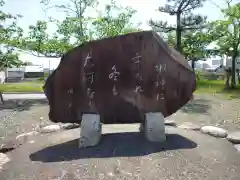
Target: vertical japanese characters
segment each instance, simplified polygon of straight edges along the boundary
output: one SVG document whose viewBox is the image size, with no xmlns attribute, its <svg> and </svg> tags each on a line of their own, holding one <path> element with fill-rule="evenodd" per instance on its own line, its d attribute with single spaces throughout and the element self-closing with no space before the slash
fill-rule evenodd
<svg viewBox="0 0 240 180">
<path fill-rule="evenodd" d="M 65 111 L 66 112 L 64 112 L 67 117 L 69 113 L 69 109 L 70 110 L 72 106 L 72 102 L 69 102 L 68 107 Z M 72 88 L 67 91 L 67 92 L 71 100 L 71 96 L 73 95 L 73 88 Z"/>
<path fill-rule="evenodd" d="M 140 55 L 138 54 L 140 53 L 136 53 L 134 57 L 132 58 L 132 62 L 135 67 L 134 69 L 136 69 L 136 73 L 135 77 L 137 80 L 136 82 L 136 86 L 134 92 L 136 93 L 140 93 L 144 91 L 142 87 L 142 74 L 141 76 L 140 71 L 142 56 Z"/>
<path fill-rule="evenodd" d="M 85 58 L 84 65 L 84 73 L 86 81 L 87 89 L 87 96 L 89 99 L 89 106 L 93 105 L 92 104 L 92 101 L 94 97 L 95 93 L 94 89 L 93 91 L 94 79 L 95 74 L 94 69 L 94 65 L 92 57 L 92 53 L 90 51 L 90 54 L 89 52 Z"/>
<path fill-rule="evenodd" d="M 95 66 L 93 62 L 91 53 L 88 53 L 85 58 L 84 65 L 84 72 L 87 88 L 86 92 L 89 100 L 89 106 L 93 105 L 92 104 L 93 99 L 95 95 L 94 86 L 95 79 L 93 78 L 95 77 L 94 66 Z M 165 64 L 159 64 L 154 66 L 154 69 L 156 73 L 156 80 L 154 83 L 154 87 L 156 88 L 155 93 L 156 91 L 156 99 L 157 101 L 163 99 L 164 99 L 164 87 L 166 83 L 165 80 L 164 75 L 168 66 Z M 135 75 L 136 82 L 134 90 L 135 93 L 140 93 L 144 92 L 143 85 L 144 87 L 143 81 L 143 77 L 141 73 L 142 67 L 142 56 L 138 53 L 136 53 L 134 57 L 131 59 L 131 63 L 132 63 Z M 109 80 L 111 80 L 113 85 L 112 88 L 112 94 L 115 96 L 119 94 L 118 90 L 117 89 L 117 80 L 118 82 L 120 76 L 120 72 L 115 63 L 111 67 L 110 72 L 108 75 Z"/>
<path fill-rule="evenodd" d="M 155 66 L 155 70 L 157 73 L 157 81 L 155 82 L 155 86 L 157 89 L 157 93 L 156 98 L 157 100 L 164 99 L 164 88 L 166 81 L 165 83 L 164 72 L 165 72 L 167 67 L 166 64 L 160 64 Z"/>
<path fill-rule="evenodd" d="M 109 74 L 108 78 L 114 82 L 113 89 L 112 87 L 112 92 L 114 96 L 118 95 L 118 93 L 116 89 L 116 81 L 118 81 L 118 77 L 120 76 L 120 72 L 118 71 L 117 70 L 116 65 L 113 65 L 111 69 L 111 73 Z"/>
</svg>

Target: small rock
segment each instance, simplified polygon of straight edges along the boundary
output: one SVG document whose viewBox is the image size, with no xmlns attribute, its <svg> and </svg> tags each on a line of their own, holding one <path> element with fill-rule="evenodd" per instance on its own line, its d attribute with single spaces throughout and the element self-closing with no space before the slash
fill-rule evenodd
<svg viewBox="0 0 240 180">
<path fill-rule="evenodd" d="M 16 102 L 17 106 L 23 106 L 24 104 L 24 102 L 22 101 L 18 101 Z"/>
<path fill-rule="evenodd" d="M 111 172 L 110 171 L 107 175 L 111 177 L 113 177 L 115 175 Z"/>
<path fill-rule="evenodd" d="M 72 123 L 67 123 L 62 125 L 61 124 L 61 129 L 65 129 L 66 130 L 78 128 L 80 127 L 80 124 Z"/>
<path fill-rule="evenodd" d="M 215 137 L 225 138 L 228 134 L 228 132 L 224 129 L 218 127 L 210 126 L 204 126 L 200 129 L 202 133 L 211 135 Z"/>
<path fill-rule="evenodd" d="M 26 142 L 28 137 L 31 136 L 37 135 L 39 133 L 37 131 L 34 131 L 30 132 L 18 135 L 16 138 L 16 140 L 18 140 Z"/>
<path fill-rule="evenodd" d="M 2 166 L 8 162 L 10 161 L 10 160 L 6 154 L 2 153 L 0 153 L 0 170 L 2 170 Z"/>
<path fill-rule="evenodd" d="M 234 146 L 239 153 L 240 153 L 240 144 L 236 144 L 238 145 L 234 145 Z"/>
<path fill-rule="evenodd" d="M 176 126 L 176 122 L 173 120 L 167 120 L 167 118 L 164 122 L 165 125 L 168 126 Z"/>
<path fill-rule="evenodd" d="M 58 131 L 61 129 L 60 125 L 54 124 L 53 125 L 49 125 L 44 127 L 42 127 L 40 131 L 42 132 L 40 133 L 49 133 L 53 132 Z"/>
<path fill-rule="evenodd" d="M 197 131 L 201 129 L 201 127 L 199 125 L 191 123 L 192 122 L 184 122 L 184 123 L 178 126 L 178 128 L 189 130 L 193 130 Z"/>
<path fill-rule="evenodd" d="M 13 150 L 22 145 L 22 142 L 19 140 L 13 139 L 15 140 L 10 140 L 4 144 L 3 143 L 0 147 L 0 153 L 6 153 Z"/>
<path fill-rule="evenodd" d="M 227 137 L 227 139 L 231 142 L 236 144 L 240 144 L 240 131 L 236 131 L 236 132 L 229 133 Z"/>
</svg>

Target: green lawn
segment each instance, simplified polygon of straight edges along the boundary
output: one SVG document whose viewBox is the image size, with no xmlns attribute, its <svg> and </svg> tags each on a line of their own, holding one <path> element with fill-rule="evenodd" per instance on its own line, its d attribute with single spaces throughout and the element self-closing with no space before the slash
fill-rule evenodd
<svg viewBox="0 0 240 180">
<path fill-rule="evenodd" d="M 232 90 L 224 90 L 224 81 L 222 80 L 201 80 L 197 82 L 197 89 L 195 93 L 210 93 L 214 94 L 219 93 L 217 94 L 222 94 L 226 95 L 230 97 L 239 97 L 240 99 L 240 84 L 236 89 Z M 0 87 L 0 91 L 3 92 L 43 92 L 42 86 L 43 88 L 44 81 L 42 81 L 38 80 L 38 81 L 25 82 L 15 83 L 9 83 L 1 84 Z"/>
<path fill-rule="evenodd" d="M 34 81 L 30 82 L 26 82 L 14 83 L 10 83 L 0 84 L 0 91 L 3 92 L 43 92 L 43 89 L 42 89 L 44 82 L 42 81 Z"/>
<path fill-rule="evenodd" d="M 236 89 L 225 90 L 224 87 L 225 87 L 225 83 L 224 80 L 201 80 L 197 82 L 197 88 L 196 93 L 205 93 L 220 94 L 225 95 L 229 97 L 231 97 L 240 98 L 240 85 L 237 85 Z"/>
</svg>

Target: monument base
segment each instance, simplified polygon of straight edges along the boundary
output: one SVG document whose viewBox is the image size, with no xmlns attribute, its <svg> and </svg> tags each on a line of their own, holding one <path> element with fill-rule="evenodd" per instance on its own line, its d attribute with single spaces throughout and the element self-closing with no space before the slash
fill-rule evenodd
<svg viewBox="0 0 240 180">
<path fill-rule="evenodd" d="M 80 134 L 79 144 L 79 148 L 84 148 L 97 145 L 99 142 L 101 138 L 102 130 L 100 118 L 100 115 L 96 114 L 83 114 L 82 117 L 81 127 Z"/>
<path fill-rule="evenodd" d="M 140 131 L 144 131 L 144 136 L 145 134 L 146 139 L 152 142 L 162 142 L 166 140 L 165 130 L 164 117 L 162 114 L 163 113 L 157 112 L 159 113 L 146 113 L 145 122 L 145 123 L 140 125 Z"/>
</svg>

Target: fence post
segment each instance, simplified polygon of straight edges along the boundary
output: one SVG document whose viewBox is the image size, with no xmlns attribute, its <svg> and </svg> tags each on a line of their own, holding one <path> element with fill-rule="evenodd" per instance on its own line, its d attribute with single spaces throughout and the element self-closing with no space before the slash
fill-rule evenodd
<svg viewBox="0 0 240 180">
<path fill-rule="evenodd" d="M 2 92 L 0 92 L 0 96 L 2 104 L 4 104 L 4 100 L 3 97 Z"/>
</svg>

